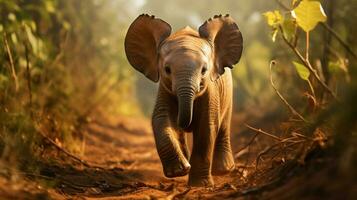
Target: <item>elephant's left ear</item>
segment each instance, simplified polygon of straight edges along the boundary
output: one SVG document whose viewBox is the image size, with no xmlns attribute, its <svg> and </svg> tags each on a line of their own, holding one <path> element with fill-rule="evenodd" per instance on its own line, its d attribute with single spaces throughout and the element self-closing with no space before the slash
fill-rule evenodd
<svg viewBox="0 0 357 200">
<path fill-rule="evenodd" d="M 220 15 L 216 15 L 213 19 L 211 18 L 207 20 L 204 24 L 199 27 L 199 31 L 200 37 L 207 39 L 214 47 L 215 57 L 215 68 L 212 74 L 211 79 L 216 80 L 220 75 L 224 73 L 224 67 L 233 68 L 233 65 L 238 63 L 240 59 L 242 53 L 243 45 L 243 40 L 242 35 L 237 25 L 232 18 L 228 15 L 224 16 Z"/>
<path fill-rule="evenodd" d="M 163 20 L 144 14 L 138 17 L 130 26 L 126 35 L 124 44 L 125 48 L 125 52 L 129 62 L 134 68 L 145 75 L 145 76 L 156 83 L 159 79 L 158 54 L 160 45 L 166 38 L 170 36 L 171 32 L 171 26 Z"/>
</svg>

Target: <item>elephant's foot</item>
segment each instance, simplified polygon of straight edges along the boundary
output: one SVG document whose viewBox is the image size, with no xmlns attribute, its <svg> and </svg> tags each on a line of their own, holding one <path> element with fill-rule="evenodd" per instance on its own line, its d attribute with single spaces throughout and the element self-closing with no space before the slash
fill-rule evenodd
<svg viewBox="0 0 357 200">
<path fill-rule="evenodd" d="M 190 175 L 188 183 L 189 186 L 196 187 L 209 187 L 214 185 L 214 182 L 212 176 L 204 177 L 193 177 Z"/>
<path fill-rule="evenodd" d="M 164 173 L 166 177 L 170 178 L 184 176 L 188 174 L 190 170 L 191 166 L 188 161 L 184 158 L 179 157 L 173 161 L 168 162 L 165 164 L 164 162 L 163 165 Z"/>
<path fill-rule="evenodd" d="M 235 166 L 234 159 L 232 153 L 222 152 L 215 152 L 214 159 L 212 167 L 212 174 L 215 175 L 222 175 L 227 174 L 232 171 L 234 170 Z"/>
</svg>

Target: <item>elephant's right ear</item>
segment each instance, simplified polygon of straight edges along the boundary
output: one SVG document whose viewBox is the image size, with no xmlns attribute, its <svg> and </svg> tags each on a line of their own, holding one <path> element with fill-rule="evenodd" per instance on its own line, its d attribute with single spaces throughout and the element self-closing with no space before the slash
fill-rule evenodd
<svg viewBox="0 0 357 200">
<path fill-rule="evenodd" d="M 215 67 L 213 72 L 215 72 L 211 74 L 211 80 L 215 80 L 225 72 L 225 67 L 232 68 L 239 61 L 242 54 L 243 46 L 243 40 L 242 35 L 237 25 L 231 17 L 228 14 L 224 16 L 220 15 L 215 15 L 213 19 L 211 18 L 199 27 L 199 33 L 201 37 L 206 39 L 213 45 L 215 54 Z"/>
<path fill-rule="evenodd" d="M 167 23 L 161 19 L 157 19 L 153 16 L 150 16 L 146 14 L 142 14 L 131 24 L 126 35 L 124 44 L 125 48 L 126 55 L 129 62 L 134 68 L 144 74 L 146 77 L 155 82 L 159 81 L 158 62 L 158 54 L 160 43 L 166 39 L 171 33 L 171 26 Z"/>
</svg>

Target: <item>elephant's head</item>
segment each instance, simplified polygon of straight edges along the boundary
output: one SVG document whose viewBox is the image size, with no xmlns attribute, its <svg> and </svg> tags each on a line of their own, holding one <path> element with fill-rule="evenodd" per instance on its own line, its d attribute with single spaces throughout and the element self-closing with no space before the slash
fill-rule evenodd
<svg viewBox="0 0 357 200">
<path fill-rule="evenodd" d="M 238 63 L 241 56 L 243 45 L 242 36 L 236 24 L 229 15 L 223 16 L 219 15 L 209 19 L 204 24 L 200 26 L 198 32 L 188 27 L 185 28 L 171 35 L 171 28 L 169 24 L 153 16 L 145 15 L 140 15 L 131 25 L 127 33 L 125 40 L 125 49 L 127 57 L 131 65 L 151 80 L 157 82 L 160 78 L 160 83 L 166 91 L 178 97 L 178 123 L 179 127 L 184 128 L 188 127 L 192 121 L 193 103 L 196 97 L 202 94 L 206 89 L 210 81 L 216 81 L 220 75 L 224 73 L 224 67 L 232 68 L 234 64 Z"/>
</svg>

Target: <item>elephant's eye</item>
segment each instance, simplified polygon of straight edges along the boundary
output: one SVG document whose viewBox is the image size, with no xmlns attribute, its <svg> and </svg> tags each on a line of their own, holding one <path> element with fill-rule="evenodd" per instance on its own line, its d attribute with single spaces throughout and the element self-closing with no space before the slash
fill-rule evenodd
<svg viewBox="0 0 357 200">
<path fill-rule="evenodd" d="M 206 71 L 207 71 L 207 67 L 205 66 L 204 66 L 201 71 L 201 74 L 204 75 L 205 75 Z"/>
<path fill-rule="evenodd" d="M 169 66 L 165 66 L 164 69 L 167 75 L 168 73 L 168 75 L 171 74 L 171 70 Z"/>
</svg>

